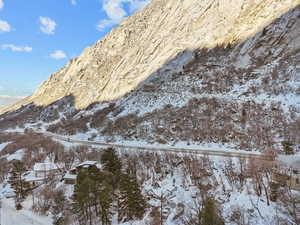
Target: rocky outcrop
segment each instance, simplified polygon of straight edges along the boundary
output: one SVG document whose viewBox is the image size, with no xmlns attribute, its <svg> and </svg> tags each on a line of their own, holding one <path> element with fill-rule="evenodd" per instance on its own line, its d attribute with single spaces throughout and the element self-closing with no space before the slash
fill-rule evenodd
<svg viewBox="0 0 300 225">
<path fill-rule="evenodd" d="M 94 45 L 85 49 L 81 56 L 70 61 L 67 65 L 44 82 L 33 95 L 11 108 L 10 110 L 16 109 L 23 105 L 32 102 L 36 105 L 47 105 L 61 98 L 71 95 L 75 97 L 75 104 L 77 108 L 83 108 L 95 102 L 111 100 L 119 98 L 131 91 L 160 68 L 168 61 L 184 50 L 211 48 L 222 45 L 234 44 L 252 36 L 275 19 L 300 3 L 299 0 L 258 1 L 252 0 L 183 0 L 178 1 L 170 0 L 153 0 L 150 4 L 142 11 L 127 19 L 105 37 Z M 192 54 L 174 69 L 180 70 L 183 64 L 191 60 Z"/>
</svg>

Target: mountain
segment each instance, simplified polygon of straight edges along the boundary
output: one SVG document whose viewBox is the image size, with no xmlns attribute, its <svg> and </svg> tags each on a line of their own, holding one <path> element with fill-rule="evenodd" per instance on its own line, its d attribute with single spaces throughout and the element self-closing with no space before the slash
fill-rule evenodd
<svg viewBox="0 0 300 225">
<path fill-rule="evenodd" d="M 282 14 L 294 7 L 300 2 L 296 0 L 266 1 L 261 2 L 257 1 L 243 0 L 222 1 L 208 0 L 204 1 L 190 0 L 179 1 L 167 0 L 153 0 L 144 10 L 129 18 L 105 37 L 94 45 L 86 49 L 79 58 L 72 60 L 61 70 L 50 77 L 48 81 L 44 82 L 32 97 L 28 99 L 25 103 L 32 101 L 39 105 L 47 105 L 67 95 L 73 95 L 79 108 L 86 107 L 92 103 L 99 101 L 104 101 L 118 98 L 132 90 L 141 82 L 162 67 L 166 62 L 185 50 L 191 50 L 214 47 L 244 40 L 255 34 L 260 30 Z"/>
<path fill-rule="evenodd" d="M 140 141 L 175 145 L 179 142 L 198 144 L 215 143 L 241 149 L 258 150 L 262 151 L 269 148 L 282 148 L 281 141 L 287 141 L 296 146 L 300 144 L 299 123 L 300 35 L 300 0 L 258 1 L 245 0 L 223 1 L 207 0 L 203 1 L 191 0 L 174 1 L 170 0 L 153 0 L 144 10 L 127 19 L 105 37 L 94 45 L 85 49 L 81 56 L 70 61 L 67 65 L 44 82 L 34 94 L 15 105 L 2 115 L 0 126 L 3 130 L 19 126 L 34 127 L 65 135 L 81 135 L 81 137 L 109 141 Z"/>
<path fill-rule="evenodd" d="M 20 176 L 24 181 L 33 182 L 27 199 L 4 199 L 4 222 L 47 224 L 53 223 L 86 224 L 154 225 L 213 224 L 300 225 L 299 193 L 300 123 L 300 0 L 256 1 L 252 0 L 153 0 L 144 10 L 127 19 L 104 38 L 89 48 L 42 84 L 33 95 L 4 110 L 0 117 L 0 195 L 11 197 L 18 191 L 18 182 L 13 179 L 19 166 L 23 168 Z M 57 167 L 42 179 L 36 176 L 35 166 L 43 163 Z M 23 208 L 21 213 L 13 209 L 17 202 Z"/>
</svg>

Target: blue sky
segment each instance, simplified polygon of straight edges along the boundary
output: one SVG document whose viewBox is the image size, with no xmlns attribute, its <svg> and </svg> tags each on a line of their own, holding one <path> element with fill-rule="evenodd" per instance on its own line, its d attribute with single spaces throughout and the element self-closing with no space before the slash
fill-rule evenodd
<svg viewBox="0 0 300 225">
<path fill-rule="evenodd" d="M 30 95 L 42 81 L 46 80 L 50 74 L 55 72 L 66 64 L 68 60 L 79 55 L 85 47 L 93 44 L 129 15 L 143 8 L 150 0 L 0 0 L 0 95 L 21 96 Z"/>
</svg>

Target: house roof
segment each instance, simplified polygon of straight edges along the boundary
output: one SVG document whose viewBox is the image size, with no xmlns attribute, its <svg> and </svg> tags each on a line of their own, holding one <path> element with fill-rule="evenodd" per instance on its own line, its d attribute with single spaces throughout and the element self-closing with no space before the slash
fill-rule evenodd
<svg viewBox="0 0 300 225">
<path fill-rule="evenodd" d="M 75 180 L 77 177 L 78 176 L 73 174 L 67 173 L 66 173 L 63 178 L 66 179 L 70 179 Z"/>
<path fill-rule="evenodd" d="M 85 161 L 81 163 L 76 167 L 86 166 L 90 166 L 98 164 L 97 163 L 97 161 Z"/>
<path fill-rule="evenodd" d="M 279 163 L 292 169 L 299 170 L 300 172 L 300 155 L 279 155 L 277 159 Z"/>
<path fill-rule="evenodd" d="M 49 171 L 59 169 L 59 168 L 56 164 L 52 163 L 36 163 L 34 166 L 34 171 Z"/>
<path fill-rule="evenodd" d="M 30 171 L 28 174 L 23 177 L 25 180 L 25 181 L 30 182 L 37 181 L 41 181 L 45 180 L 45 177 L 36 177 L 34 171 Z"/>
</svg>

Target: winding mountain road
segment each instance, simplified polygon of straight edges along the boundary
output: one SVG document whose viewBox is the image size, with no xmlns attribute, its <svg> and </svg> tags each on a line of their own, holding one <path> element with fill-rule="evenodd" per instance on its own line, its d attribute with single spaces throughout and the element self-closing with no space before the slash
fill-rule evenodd
<svg viewBox="0 0 300 225">
<path fill-rule="evenodd" d="M 178 153 L 187 154 L 191 154 L 209 156 L 218 156 L 236 158 L 258 159 L 263 160 L 272 161 L 276 158 L 271 155 L 266 155 L 261 153 L 255 152 L 236 151 L 224 150 L 199 149 L 183 148 L 169 146 L 161 146 L 157 147 L 151 146 L 136 146 L 124 144 L 120 144 L 100 142 L 92 141 L 80 140 L 59 135 L 47 132 L 38 132 L 39 134 L 53 138 L 62 141 L 75 144 L 79 144 L 87 146 L 92 146 L 111 147 L 119 149 L 124 149 L 132 151 L 159 152 Z"/>
</svg>

